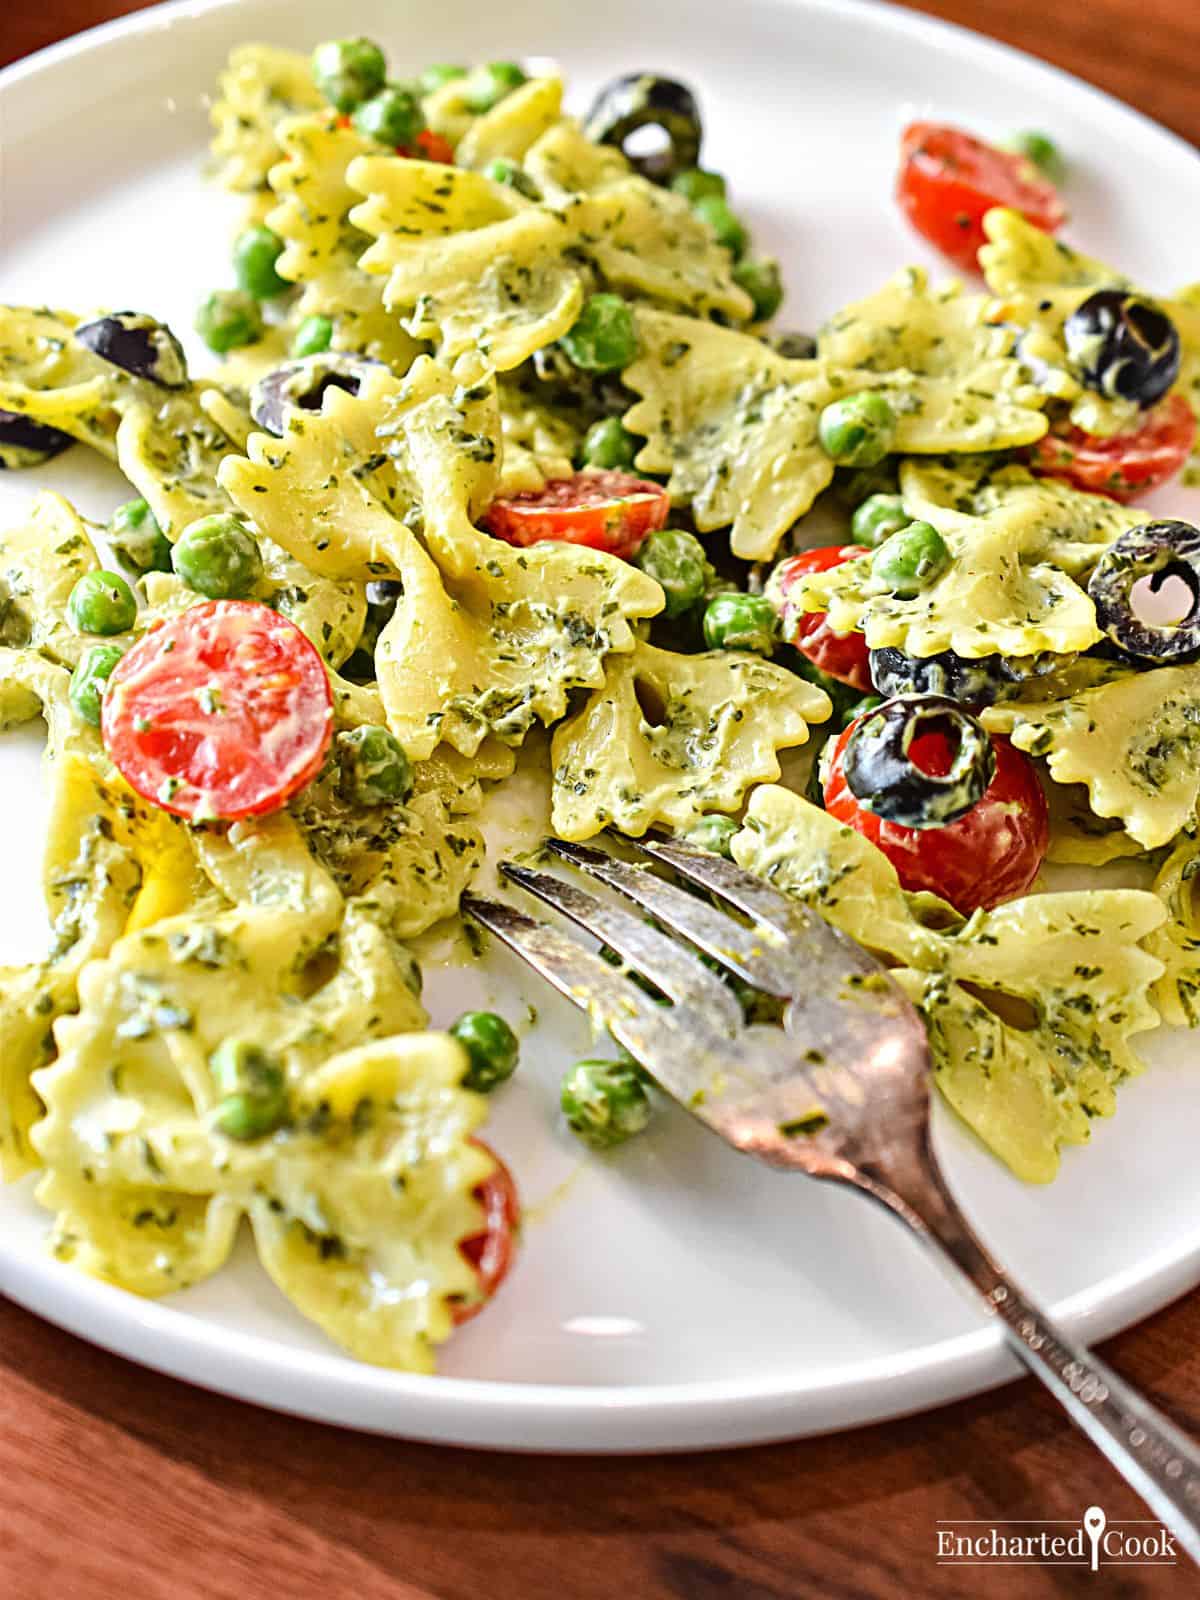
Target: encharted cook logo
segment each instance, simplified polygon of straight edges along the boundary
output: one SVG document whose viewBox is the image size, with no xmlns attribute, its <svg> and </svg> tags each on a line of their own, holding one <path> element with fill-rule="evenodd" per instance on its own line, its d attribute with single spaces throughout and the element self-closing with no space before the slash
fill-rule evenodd
<svg viewBox="0 0 1200 1600">
<path fill-rule="evenodd" d="M 1107 1566 L 1175 1566 L 1178 1556 L 1173 1535 L 1157 1521 L 1128 1519 L 1110 1520 L 1101 1507 L 1093 1505 L 1077 1520 L 984 1521 L 949 1519 L 937 1523 L 936 1558 L 939 1565 L 1001 1566 L 1064 1565 L 1083 1567 L 1094 1573 Z"/>
</svg>

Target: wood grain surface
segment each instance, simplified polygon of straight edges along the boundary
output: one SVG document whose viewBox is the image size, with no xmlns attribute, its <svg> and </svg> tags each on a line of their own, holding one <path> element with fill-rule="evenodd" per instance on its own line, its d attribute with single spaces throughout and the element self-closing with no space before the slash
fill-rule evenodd
<svg viewBox="0 0 1200 1600">
<path fill-rule="evenodd" d="M 1111 1520 L 1143 1515 L 1138 1503 L 1029 1381 L 922 1417 L 829 1439 L 700 1457 L 581 1461 L 489 1455 L 380 1441 L 273 1415 L 145 1372 L 0 1302 L 0 1600 L 444 1600 L 793 1600 L 876 1600 L 1093 1596 L 1116 1600 L 1200 1594 L 1194 1569 L 1111 1568 L 1094 1577 L 1071 1568 L 952 1569 L 935 1564 L 937 1519 L 1076 1519 L 1088 1504 L 1101 1503 Z M 925 0 L 917 8 L 979 29 L 1072 69 L 1200 143 L 1200 0 Z M 1194 1295 L 1106 1346 L 1105 1357 L 1195 1433 L 1200 1433 L 1200 1296 Z M 137 7 L 126 0 L 0 0 L 0 62 Z"/>
</svg>

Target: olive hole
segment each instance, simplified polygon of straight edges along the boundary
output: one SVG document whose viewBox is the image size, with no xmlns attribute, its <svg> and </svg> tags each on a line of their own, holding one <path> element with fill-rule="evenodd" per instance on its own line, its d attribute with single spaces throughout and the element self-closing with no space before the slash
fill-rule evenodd
<svg viewBox="0 0 1200 1600">
<path fill-rule="evenodd" d="M 632 131 L 622 142 L 623 153 L 632 160 L 639 161 L 665 154 L 671 149 L 672 143 L 671 136 L 662 125 L 655 123 L 646 123 Z"/>
<path fill-rule="evenodd" d="M 944 777 L 950 772 L 958 755 L 961 742 L 961 729 L 951 718 L 922 720 L 919 733 L 913 738 L 906 752 L 910 763 L 924 775 L 937 778 Z"/>
<path fill-rule="evenodd" d="M 663 696 L 654 684 L 644 678 L 635 678 L 634 690 L 636 699 L 644 720 L 650 727 L 662 727 L 666 722 L 666 705 Z"/>
<path fill-rule="evenodd" d="M 339 389 L 353 396 L 357 396 L 360 388 L 360 379 L 345 374 L 331 373 L 322 377 L 319 383 L 310 390 L 297 395 L 294 403 L 304 410 L 319 411 L 322 407 L 326 393 L 331 389 Z"/>
<path fill-rule="evenodd" d="M 1039 1018 L 1036 1007 L 1026 999 L 967 981 L 960 980 L 959 986 L 979 1002 L 1002 1022 L 1020 1031 L 1027 1032 L 1033 1031 L 1038 1026 Z"/>
<path fill-rule="evenodd" d="M 1178 562 L 1141 578 L 1130 587 L 1129 606 L 1137 621 L 1153 627 L 1173 627 L 1181 625 L 1194 614 L 1199 598 L 1197 578 L 1190 568 Z"/>
</svg>

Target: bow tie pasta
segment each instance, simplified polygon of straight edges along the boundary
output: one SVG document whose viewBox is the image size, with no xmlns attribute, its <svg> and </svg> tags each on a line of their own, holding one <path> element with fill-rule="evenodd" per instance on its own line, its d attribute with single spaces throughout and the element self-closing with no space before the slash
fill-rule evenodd
<svg viewBox="0 0 1200 1600">
<path fill-rule="evenodd" d="M 489 735 L 517 744 L 536 720 L 553 723 L 565 713 L 570 692 L 602 683 L 605 655 L 634 648 L 630 621 L 655 613 L 663 602 L 658 586 L 626 563 L 599 552 L 553 543 L 518 551 L 478 531 L 469 520 L 472 508 L 485 506 L 495 483 L 500 430 L 494 390 L 488 383 L 463 392 L 443 369 L 425 360 L 403 385 L 381 372 L 355 398 L 332 390 L 319 414 L 293 413 L 284 439 L 252 438 L 249 460 L 229 458 L 220 479 L 237 504 L 295 556 L 320 571 L 358 578 L 396 576 L 404 590 L 376 650 L 379 682 L 390 726 L 412 757 L 428 757 L 443 739 L 467 756 Z M 370 438 L 375 454 L 359 456 L 369 471 L 346 470 L 347 457 Z"/>
<path fill-rule="evenodd" d="M 1087 1142 L 1091 1117 L 1113 1114 L 1117 1086 L 1141 1067 L 1129 1040 L 1157 1022 L 1149 993 L 1163 966 L 1142 944 L 1164 920 L 1164 908 L 1152 894 L 1127 889 L 1041 895 L 1017 900 L 943 931 L 923 925 L 885 856 L 861 836 L 789 791 L 765 786 L 752 795 L 744 827 L 731 844 L 735 860 L 811 905 L 834 926 L 898 964 L 893 973 L 926 1018 L 938 1086 L 955 1110 L 1020 1177 L 1039 1183 L 1055 1177 L 1061 1146 Z M 1035 967 L 1026 958 L 1031 946 L 1038 950 Z"/>
<path fill-rule="evenodd" d="M 682 830 L 707 811 L 735 811 L 752 785 L 779 778 L 778 750 L 805 743 L 810 723 L 822 722 L 830 714 L 829 698 L 820 690 L 776 666 L 751 656 L 720 652 L 684 657 L 640 643 L 631 655 L 614 658 L 604 682 L 575 717 L 563 723 L 552 739 L 554 832 L 569 841 L 590 838 L 610 825 L 637 837 L 657 822 Z"/>
<path fill-rule="evenodd" d="M 349 213 L 362 197 L 347 183 L 346 173 L 351 161 L 372 151 L 373 142 L 327 113 L 283 121 L 276 131 L 282 159 L 269 170 L 269 184 L 278 201 L 264 219 L 285 246 L 275 266 L 280 276 L 304 289 L 294 312 L 295 318 L 326 317 L 332 323 L 331 348 L 355 352 L 405 371 L 423 347 L 403 329 L 394 313 L 384 307 L 381 281 L 360 268 L 359 260 L 371 241 L 349 222 Z"/>
<path fill-rule="evenodd" d="M 944 570 L 916 596 L 896 595 L 876 572 L 870 554 L 804 580 L 803 604 L 829 613 L 830 624 L 837 632 L 862 631 L 870 648 L 895 647 L 921 658 L 948 649 L 971 659 L 999 652 L 1019 659 L 1047 651 L 1064 654 L 1089 648 L 1101 638 L 1093 604 L 1082 584 L 1107 545 L 1145 517 L 1102 497 L 1084 494 L 1056 482 L 1036 479 L 1021 467 L 974 468 L 968 462 L 950 467 L 908 461 L 901 471 L 901 489 L 905 512 L 932 525 L 944 539 L 950 558 Z"/>
</svg>

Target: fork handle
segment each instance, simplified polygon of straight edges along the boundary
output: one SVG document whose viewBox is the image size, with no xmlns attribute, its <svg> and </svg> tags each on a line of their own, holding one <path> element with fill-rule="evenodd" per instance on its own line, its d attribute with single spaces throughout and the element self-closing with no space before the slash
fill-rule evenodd
<svg viewBox="0 0 1200 1600">
<path fill-rule="evenodd" d="M 1076 1426 L 1093 1442 L 1195 1561 L 1200 1564 L 1200 1448 L 1152 1404 L 1082 1345 L 1064 1332 L 1012 1280 L 980 1241 L 950 1192 L 930 1150 L 929 1165 L 920 1183 L 895 1205 L 896 1194 L 875 1194 L 900 1212 L 926 1243 L 948 1257 L 978 1292 L 990 1313 L 1002 1320 L 1010 1343 L 1026 1366 L 1056 1398 Z"/>
</svg>

